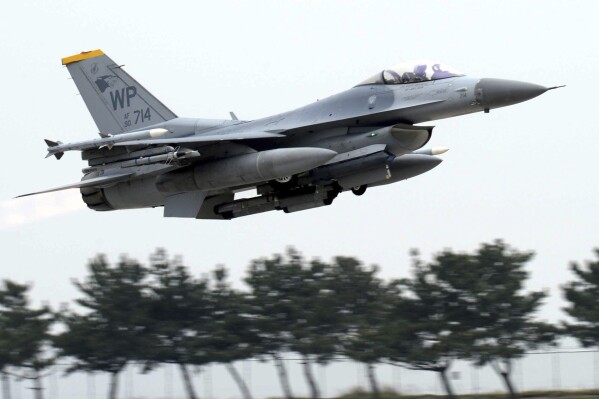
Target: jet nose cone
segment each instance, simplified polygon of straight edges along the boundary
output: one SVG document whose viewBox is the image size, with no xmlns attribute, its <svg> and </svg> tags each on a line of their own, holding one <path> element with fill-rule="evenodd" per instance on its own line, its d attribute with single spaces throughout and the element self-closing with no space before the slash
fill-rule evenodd
<svg viewBox="0 0 599 399">
<path fill-rule="evenodd" d="M 485 109 L 497 108 L 515 104 L 531 99 L 544 93 L 549 89 L 543 86 L 531 83 L 525 82 L 502 79 L 486 78 L 482 78 L 477 84 L 475 88 L 476 98 L 477 102 L 482 105 Z"/>
</svg>

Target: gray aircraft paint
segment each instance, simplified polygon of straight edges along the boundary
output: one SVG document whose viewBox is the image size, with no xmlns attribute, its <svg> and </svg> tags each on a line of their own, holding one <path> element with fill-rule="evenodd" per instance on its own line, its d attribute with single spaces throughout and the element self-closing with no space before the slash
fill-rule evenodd
<svg viewBox="0 0 599 399">
<path fill-rule="evenodd" d="M 232 113 L 232 120 L 215 120 L 178 117 L 101 51 L 97 50 L 63 59 L 104 138 L 69 144 L 49 141 L 49 154 L 61 158 L 63 151 L 82 150 L 82 158 L 89 163 L 82 181 L 43 192 L 79 187 L 84 201 L 94 211 L 165 206 L 164 216 L 210 219 L 229 219 L 274 210 L 293 212 L 331 204 L 339 193 L 350 190 L 361 196 L 366 188 L 393 183 L 427 172 L 441 163 L 433 150 L 420 150 L 430 139 L 434 127 L 415 124 L 498 108 L 528 100 L 552 89 L 530 83 L 488 78 L 481 79 L 452 73 L 437 64 L 418 63 L 401 75 L 393 70 L 385 70 L 348 90 L 288 112 L 252 121 L 241 121 Z M 257 197 L 235 200 L 234 193 L 256 187 Z M 388 84 L 387 77 L 394 79 L 395 84 Z"/>
</svg>

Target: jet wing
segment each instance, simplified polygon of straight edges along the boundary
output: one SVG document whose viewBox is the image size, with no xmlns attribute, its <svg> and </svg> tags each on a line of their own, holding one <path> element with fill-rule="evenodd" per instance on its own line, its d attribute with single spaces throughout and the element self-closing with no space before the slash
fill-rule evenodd
<svg viewBox="0 0 599 399">
<path fill-rule="evenodd" d="M 245 133 L 241 132 L 239 133 L 233 133 L 217 135 L 192 136 L 164 139 L 150 139 L 134 140 L 116 143 L 115 146 L 147 145 L 183 144 L 190 143 L 211 143 L 227 141 L 253 140 L 256 139 L 269 139 L 287 137 L 281 133 L 261 132 Z"/>
<path fill-rule="evenodd" d="M 119 174 L 115 175 L 103 176 L 83 180 L 79 182 L 66 185 L 46 190 L 20 195 L 14 198 L 17 198 L 46 193 L 64 190 L 73 188 L 96 187 L 101 187 L 113 184 L 122 181 L 128 180 L 134 173 L 128 173 L 124 174 Z"/>
</svg>

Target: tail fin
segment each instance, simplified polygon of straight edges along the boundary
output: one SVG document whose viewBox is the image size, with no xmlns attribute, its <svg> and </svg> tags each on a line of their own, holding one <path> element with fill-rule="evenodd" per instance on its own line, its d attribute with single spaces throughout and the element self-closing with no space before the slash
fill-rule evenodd
<svg viewBox="0 0 599 399">
<path fill-rule="evenodd" d="M 62 59 L 62 64 L 66 65 L 82 97 L 100 132 L 115 134 L 137 129 L 176 118 L 177 116 L 113 61 L 100 50 L 94 50 L 67 57 Z"/>
</svg>

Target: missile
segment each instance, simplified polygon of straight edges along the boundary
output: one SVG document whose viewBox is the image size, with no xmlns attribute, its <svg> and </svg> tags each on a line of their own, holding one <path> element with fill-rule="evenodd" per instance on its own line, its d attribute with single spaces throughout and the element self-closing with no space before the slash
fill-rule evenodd
<svg viewBox="0 0 599 399">
<path fill-rule="evenodd" d="M 449 151 L 449 148 L 443 147 L 432 147 L 434 148 L 426 149 L 421 149 L 413 152 L 413 154 L 419 154 L 433 156 L 444 154 L 445 152 Z"/>
<path fill-rule="evenodd" d="M 103 138 L 99 140 L 107 140 L 107 143 L 101 145 L 100 148 L 105 147 L 112 147 L 116 143 L 128 141 L 132 141 L 150 138 L 158 138 L 164 136 L 169 130 L 162 128 L 153 129 L 137 132 L 125 133 L 117 135 L 105 134 L 99 134 Z"/>
<path fill-rule="evenodd" d="M 170 152 L 163 154 L 154 156 L 150 156 L 142 157 L 125 161 L 119 165 L 123 168 L 131 167 L 161 163 L 170 163 L 177 162 L 182 160 L 195 158 L 200 157 L 200 152 L 193 150 L 187 150 L 189 151 Z"/>
<path fill-rule="evenodd" d="M 115 144 L 120 142 L 140 140 L 144 139 L 161 137 L 168 133 L 168 129 L 159 128 L 120 134 L 115 135 L 100 133 L 101 138 L 99 139 L 89 140 L 64 144 L 59 141 L 55 142 L 47 139 L 45 141 L 48 146 L 48 153 L 45 158 L 54 155 L 58 160 L 62 157 L 66 151 L 77 150 L 83 151 L 82 150 L 107 147 L 110 149 Z"/>
</svg>

